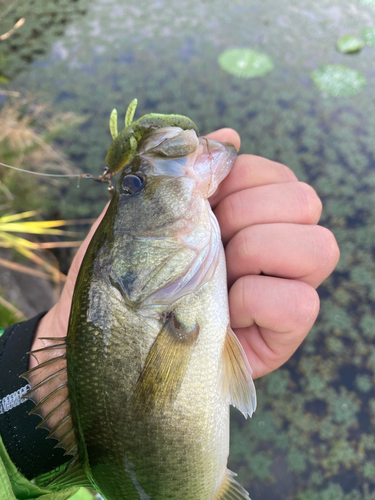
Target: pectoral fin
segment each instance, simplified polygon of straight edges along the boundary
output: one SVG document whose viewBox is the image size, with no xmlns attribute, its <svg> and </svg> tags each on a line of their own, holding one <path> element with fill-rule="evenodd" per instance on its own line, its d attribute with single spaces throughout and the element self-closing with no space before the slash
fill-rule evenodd
<svg viewBox="0 0 375 500">
<path fill-rule="evenodd" d="M 184 328 L 178 320 L 176 316 L 172 313 L 167 319 L 149 352 L 142 372 L 138 380 L 133 396 L 134 407 L 141 412 L 148 412 L 154 408 L 161 408 L 167 403 L 171 404 L 177 395 L 187 368 L 195 341 L 198 335 L 199 330 L 198 326 L 189 331 Z"/>
<path fill-rule="evenodd" d="M 228 326 L 224 349 L 223 389 L 225 395 L 228 397 L 230 404 L 237 408 L 244 414 L 245 418 L 252 415 L 256 408 L 256 393 L 254 384 L 251 375 L 252 371 L 246 356 L 240 343 L 237 337 L 229 326 Z"/>
<path fill-rule="evenodd" d="M 218 494 L 216 495 L 215 500 L 250 500 L 249 493 L 233 478 L 237 475 L 229 470 L 228 470 L 223 484 Z"/>
</svg>

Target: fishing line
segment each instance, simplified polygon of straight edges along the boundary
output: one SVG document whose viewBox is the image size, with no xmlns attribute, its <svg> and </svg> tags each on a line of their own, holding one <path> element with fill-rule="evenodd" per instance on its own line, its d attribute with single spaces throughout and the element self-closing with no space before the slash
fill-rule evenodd
<svg viewBox="0 0 375 500">
<path fill-rule="evenodd" d="M 80 179 L 90 179 L 96 182 L 102 182 L 108 184 L 108 189 L 111 194 L 113 193 L 113 188 L 111 180 L 114 174 L 106 168 L 102 175 L 98 176 L 94 176 L 88 173 L 78 174 L 53 174 L 41 173 L 28 170 L 17 167 L 11 166 L 4 163 L 0 162 L 0 166 L 1 166 L 30 174 L 34 175 L 50 177 L 73 177 L 78 178 L 77 184 L 77 188 L 80 187 L 79 183 Z"/>
<path fill-rule="evenodd" d="M 0 162 L 0 165 L 8 168 L 16 170 L 34 175 L 44 176 L 53 177 L 79 177 L 81 178 L 91 174 L 53 174 L 41 173 L 27 170 L 12 166 Z"/>
</svg>

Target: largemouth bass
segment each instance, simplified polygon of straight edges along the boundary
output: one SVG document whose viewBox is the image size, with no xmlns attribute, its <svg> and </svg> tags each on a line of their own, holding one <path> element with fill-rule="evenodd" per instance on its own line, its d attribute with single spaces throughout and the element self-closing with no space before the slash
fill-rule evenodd
<svg viewBox="0 0 375 500">
<path fill-rule="evenodd" d="M 196 130 L 177 127 L 151 127 L 137 144 L 137 152 L 122 171 L 109 207 L 90 244 L 82 263 L 74 292 L 67 339 L 45 339 L 46 348 L 34 353 L 40 364 L 27 374 L 32 388 L 28 396 L 38 403 L 35 410 L 43 417 L 42 423 L 73 458 L 66 471 L 53 482 L 51 487 L 59 488 L 69 485 L 82 485 L 96 490 L 107 500 L 234 500 L 249 499 L 248 493 L 237 483 L 227 467 L 229 448 L 229 404 L 235 405 L 245 416 L 252 414 L 257 403 L 248 361 L 229 323 L 225 257 L 218 223 L 207 201 L 231 169 L 236 157 L 236 150 L 232 145 L 197 137 Z"/>
</svg>

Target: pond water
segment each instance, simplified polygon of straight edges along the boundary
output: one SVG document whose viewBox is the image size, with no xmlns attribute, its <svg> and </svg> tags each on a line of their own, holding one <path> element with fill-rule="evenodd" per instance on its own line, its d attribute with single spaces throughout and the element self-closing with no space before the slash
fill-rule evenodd
<svg viewBox="0 0 375 500">
<path fill-rule="evenodd" d="M 223 126 L 236 128 L 242 139 L 241 152 L 256 154 L 289 165 L 300 179 L 312 184 L 323 201 L 324 208 L 321 223 L 335 233 L 342 255 L 336 271 L 318 290 L 322 301 L 320 317 L 305 343 L 282 369 L 257 381 L 258 410 L 250 422 L 233 410 L 230 465 L 254 500 L 344 500 L 375 499 L 375 283 L 374 248 L 375 224 L 375 92 L 375 1 L 371 0 L 231 0 L 176 2 L 169 0 L 122 2 L 118 0 L 64 1 L 31 0 L 5 3 L 0 32 L 8 31 L 21 16 L 26 24 L 0 45 L 0 74 L 9 79 L 8 89 L 40 95 L 43 100 L 52 102 L 55 111 L 76 111 L 88 119 L 79 129 L 65 133 L 66 155 L 82 172 L 101 173 L 110 139 L 108 123 L 111 110 L 116 106 L 121 120 L 132 98 L 138 97 L 137 117 L 150 112 L 186 114 L 196 122 L 202 135 Z M 75 181 L 65 188 L 61 214 L 69 218 L 98 215 L 107 197 L 105 187 L 86 181 L 77 189 Z M 345 34 L 367 42 L 358 52 L 343 53 L 337 50 L 337 40 Z M 232 49 L 252 49 L 242 60 L 233 56 L 233 68 L 225 68 L 232 60 L 222 53 Z M 260 63 L 253 53 L 261 55 Z"/>
</svg>

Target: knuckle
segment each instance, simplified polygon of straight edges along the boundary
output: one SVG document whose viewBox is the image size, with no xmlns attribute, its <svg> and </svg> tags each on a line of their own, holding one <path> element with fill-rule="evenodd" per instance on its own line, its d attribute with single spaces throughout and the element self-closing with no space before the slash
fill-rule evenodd
<svg viewBox="0 0 375 500">
<path fill-rule="evenodd" d="M 220 216 L 222 220 L 227 228 L 232 228 L 234 221 L 238 219 L 240 210 L 240 206 L 238 202 L 238 198 L 239 198 L 236 194 L 232 194 L 227 196 L 220 204 Z"/>
<path fill-rule="evenodd" d="M 249 236 L 249 231 L 241 230 L 237 235 L 237 240 L 238 258 L 240 262 L 247 261 L 253 257 L 254 253 L 254 245 L 252 245 L 251 239 Z"/>
<path fill-rule="evenodd" d="M 264 262 L 264 240 L 263 231 L 259 230 L 259 226 L 252 226 L 244 228 L 235 236 L 238 236 L 238 266 L 241 266 L 246 269 L 246 275 L 259 275 L 262 271 L 262 266 Z"/>
<path fill-rule="evenodd" d="M 237 305 L 240 310 L 244 310 L 247 309 L 247 290 L 246 281 L 245 277 L 241 277 L 236 281 L 235 285 L 235 289 L 237 300 L 238 301 Z"/>
<path fill-rule="evenodd" d="M 340 251 L 338 245 L 334 236 L 332 232 L 326 228 L 321 226 L 317 226 L 317 230 L 318 234 L 316 240 L 316 245 L 317 261 L 319 261 L 319 266 L 328 270 L 331 271 L 335 268 L 339 260 L 340 256 Z"/>
<path fill-rule="evenodd" d="M 254 302 L 254 296 L 257 292 L 257 285 L 259 282 L 255 279 L 259 277 L 249 276 L 240 276 L 231 287 L 230 292 L 233 309 L 235 309 L 241 317 L 245 312 L 247 316 L 253 317 L 255 305 Z"/>
<path fill-rule="evenodd" d="M 314 189 L 309 185 L 303 182 L 299 182 L 299 189 L 298 200 L 303 214 L 307 222 L 312 223 L 317 223 L 320 217 L 322 210 L 322 203 L 320 199 Z"/>
<path fill-rule="evenodd" d="M 247 310 L 247 289 L 245 277 L 241 277 L 234 283 L 230 289 L 229 294 L 229 304 L 230 314 L 233 326 L 234 327 L 240 327 L 245 326 L 242 320 L 243 312 Z"/>
<path fill-rule="evenodd" d="M 306 329 L 310 329 L 315 321 L 319 311 L 320 306 L 320 302 L 319 297 L 315 289 L 311 286 L 303 282 L 299 282 L 300 284 L 296 290 L 296 294 L 295 299 L 297 303 L 296 305 L 295 312 L 296 317 L 295 318 L 296 323 L 306 328 Z"/>
</svg>

